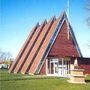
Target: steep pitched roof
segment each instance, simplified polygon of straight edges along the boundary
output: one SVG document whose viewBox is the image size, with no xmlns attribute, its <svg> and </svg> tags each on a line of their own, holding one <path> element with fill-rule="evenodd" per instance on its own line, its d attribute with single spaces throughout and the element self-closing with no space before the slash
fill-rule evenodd
<svg viewBox="0 0 90 90">
<path fill-rule="evenodd" d="M 26 48 L 29 43 L 35 32 L 39 26 L 39 23 L 36 24 L 36 25 L 32 30 L 28 36 L 26 40 L 18 54 L 15 60 L 11 66 L 9 70 L 9 72 L 13 72 L 13 71 L 15 68 L 18 62 L 22 56 L 24 51 L 25 51 Z"/>
<path fill-rule="evenodd" d="M 49 22 L 44 21 L 41 25 L 37 27 L 37 26 L 35 27 L 33 32 L 26 41 L 26 42 L 22 48 L 19 54 L 16 59 L 16 60 L 11 67 L 9 71 L 12 72 L 16 73 L 20 72 L 24 74 L 25 73 L 39 73 L 42 66 L 50 51 L 52 46 L 54 43 L 58 34 L 59 33 L 64 22 L 65 20 L 68 24 L 69 23 L 67 17 L 66 18 L 66 13 L 64 12 L 57 20 L 54 16 Z M 73 31 L 71 29 L 72 29 L 70 25 L 70 31 L 70 32 L 73 39 L 75 43 L 76 48 L 80 57 L 82 56 L 79 48 L 74 35 Z"/>
</svg>

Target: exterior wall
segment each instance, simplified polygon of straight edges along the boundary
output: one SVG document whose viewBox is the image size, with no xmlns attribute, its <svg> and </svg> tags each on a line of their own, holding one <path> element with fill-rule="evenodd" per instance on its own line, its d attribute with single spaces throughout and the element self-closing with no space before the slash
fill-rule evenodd
<svg viewBox="0 0 90 90">
<path fill-rule="evenodd" d="M 79 68 L 86 70 L 83 72 L 86 74 L 90 74 L 90 58 L 79 58 L 78 60 Z"/>
<path fill-rule="evenodd" d="M 46 74 L 46 59 L 41 69 L 40 74 Z"/>
<path fill-rule="evenodd" d="M 78 57 L 79 55 L 76 49 L 75 44 L 72 38 L 70 32 L 69 35 L 69 40 L 68 37 L 68 33 L 67 29 L 68 31 L 66 22 L 64 22 L 64 24 L 62 26 L 61 30 L 58 35 L 55 41 L 55 42 L 52 47 L 50 51 L 48 56 L 52 57 L 50 56 L 64 57 L 69 56 L 74 57 Z"/>
<path fill-rule="evenodd" d="M 84 71 L 85 69 L 84 74 L 90 74 L 90 58 L 77 58 L 79 67 L 80 69 L 84 69 Z M 46 61 L 45 61 L 41 69 L 40 74 L 46 74 Z M 74 63 L 75 57 L 71 57 L 70 64 L 70 70 L 73 70 L 74 68 Z"/>
<path fill-rule="evenodd" d="M 78 60 L 78 64 L 80 69 L 84 69 L 84 74 L 90 74 L 90 58 L 84 58 L 80 57 L 82 58 L 78 57 L 77 60 Z M 71 63 L 73 66 L 75 58 L 71 58 Z"/>
<path fill-rule="evenodd" d="M 70 59 L 68 58 L 58 58 L 52 57 L 54 58 L 50 57 L 49 57 L 46 65 L 47 67 L 47 73 L 45 73 L 49 76 L 57 76 L 64 77 L 68 77 L 70 73 Z"/>
</svg>

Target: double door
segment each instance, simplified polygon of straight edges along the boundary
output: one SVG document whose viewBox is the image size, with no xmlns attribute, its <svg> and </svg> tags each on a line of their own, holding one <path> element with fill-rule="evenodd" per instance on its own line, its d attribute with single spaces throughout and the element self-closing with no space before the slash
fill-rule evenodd
<svg viewBox="0 0 90 90">
<path fill-rule="evenodd" d="M 70 72 L 70 66 L 69 61 L 63 59 L 59 61 L 58 70 L 58 72 L 59 76 L 66 77 L 67 77 Z"/>
<path fill-rule="evenodd" d="M 70 72 L 70 61 L 66 60 L 62 58 L 63 59 L 54 59 L 50 60 L 50 74 L 56 76 L 67 77 Z"/>
</svg>

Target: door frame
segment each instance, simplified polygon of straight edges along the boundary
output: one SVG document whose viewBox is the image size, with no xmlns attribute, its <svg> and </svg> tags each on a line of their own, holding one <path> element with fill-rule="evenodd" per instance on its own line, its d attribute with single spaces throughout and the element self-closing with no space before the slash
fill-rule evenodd
<svg viewBox="0 0 90 90">
<path fill-rule="evenodd" d="M 52 58 L 48 59 L 47 58 L 46 65 L 47 67 L 46 68 L 47 72 L 46 70 L 47 73 L 45 73 L 49 76 L 55 76 L 64 77 L 68 77 L 68 76 L 70 73 L 70 60 L 66 60 L 65 58 Z M 53 63 L 53 67 L 52 70 L 53 68 L 53 73 L 51 73 L 51 63 Z M 49 59 L 49 69 L 48 66 L 48 61 Z M 61 60 L 61 64 L 59 63 Z"/>
</svg>

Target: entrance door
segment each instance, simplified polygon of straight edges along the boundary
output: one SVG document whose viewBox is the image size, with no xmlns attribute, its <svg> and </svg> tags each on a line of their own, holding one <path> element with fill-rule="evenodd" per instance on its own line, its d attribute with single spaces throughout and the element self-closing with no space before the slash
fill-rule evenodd
<svg viewBox="0 0 90 90">
<path fill-rule="evenodd" d="M 48 73 L 54 76 L 57 76 L 58 74 L 58 59 L 51 59 L 49 63 L 50 63 L 49 66 L 50 73 Z"/>
<path fill-rule="evenodd" d="M 69 64 L 70 66 L 70 64 L 69 60 L 65 60 L 64 58 L 58 59 L 60 58 L 55 58 L 48 61 L 48 75 L 55 76 L 67 77 L 69 73 L 70 69 Z"/>
<path fill-rule="evenodd" d="M 58 62 L 55 62 L 54 65 L 54 75 L 58 75 Z"/>
<path fill-rule="evenodd" d="M 54 64 L 55 63 L 51 62 L 51 74 L 54 74 Z"/>
<path fill-rule="evenodd" d="M 69 71 L 68 65 L 68 61 L 63 59 L 63 57 L 60 61 L 59 59 L 58 71 L 59 76 L 66 77 L 68 76 L 68 69 Z"/>
</svg>

